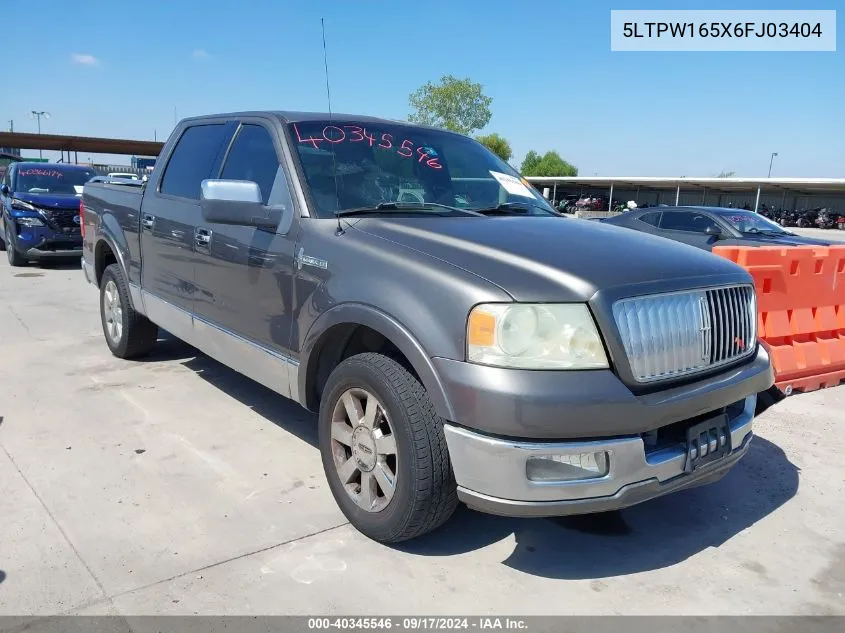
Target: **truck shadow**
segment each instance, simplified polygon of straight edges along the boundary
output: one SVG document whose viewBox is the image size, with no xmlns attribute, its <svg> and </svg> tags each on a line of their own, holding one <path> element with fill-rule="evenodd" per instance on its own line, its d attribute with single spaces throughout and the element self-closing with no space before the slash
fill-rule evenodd
<svg viewBox="0 0 845 633">
<path fill-rule="evenodd" d="M 81 275 L 80 261 L 79 257 L 75 258 L 51 260 L 47 260 L 39 262 L 35 262 L 37 268 L 51 270 L 73 270 L 80 271 Z"/>
<path fill-rule="evenodd" d="M 617 512 L 539 520 L 490 517 L 462 507 L 450 523 L 436 532 L 396 547 L 402 551 L 425 556 L 445 556 L 466 553 L 514 535 L 516 541 L 513 551 L 502 564 L 528 574 L 557 579 L 592 579 L 637 573 L 674 565 L 709 548 L 716 548 L 777 509 L 796 494 L 799 484 L 799 470 L 778 446 L 756 435 L 747 454 L 722 480 L 711 485 L 679 492 Z"/>
<path fill-rule="evenodd" d="M 748 454 L 720 481 L 710 485 L 676 493 L 617 512 L 548 519 L 515 519 L 484 515 L 461 506 L 451 521 L 441 529 L 415 540 L 393 546 L 398 551 L 421 556 L 454 556 L 483 548 L 514 535 L 514 549 L 502 564 L 528 574 L 557 579 L 593 579 L 630 574 L 671 566 L 710 548 L 718 547 L 779 508 L 796 494 L 799 486 L 799 470 L 778 446 L 758 435 L 753 440 Z M 233 397 L 281 429 L 292 434 L 317 449 L 317 416 L 199 352 L 190 346 L 164 333 L 155 352 L 148 358 L 148 362 L 176 360 L 225 393 Z"/>
<path fill-rule="evenodd" d="M 284 397 L 205 355 L 185 343 L 172 338 L 159 341 L 156 347 L 167 346 L 149 357 L 149 361 L 166 360 L 181 360 L 183 365 L 214 386 L 285 431 L 289 432 L 315 449 L 318 445 L 317 419 L 315 415 L 291 400 Z"/>
</svg>

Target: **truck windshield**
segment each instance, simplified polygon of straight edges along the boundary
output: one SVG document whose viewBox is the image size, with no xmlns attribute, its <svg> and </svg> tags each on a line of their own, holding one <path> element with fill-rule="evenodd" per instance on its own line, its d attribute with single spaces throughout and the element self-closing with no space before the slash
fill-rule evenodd
<svg viewBox="0 0 845 633">
<path fill-rule="evenodd" d="M 97 174 L 92 170 L 70 169 L 61 169 L 53 167 L 23 167 L 16 172 L 16 180 L 14 188 L 16 192 L 29 193 L 76 194 L 75 186 L 81 186 Z"/>
<path fill-rule="evenodd" d="M 521 209 L 525 215 L 557 215 L 541 195 L 512 168 L 476 141 L 454 133 L 406 125 L 333 120 L 289 123 L 289 130 L 319 217 L 333 217 L 336 212 L 351 209 L 374 208 L 381 204 L 379 211 L 406 213 L 411 204 L 437 204 L 471 210 L 504 209 L 510 204 Z M 397 202 L 403 205 L 384 205 Z"/>
</svg>

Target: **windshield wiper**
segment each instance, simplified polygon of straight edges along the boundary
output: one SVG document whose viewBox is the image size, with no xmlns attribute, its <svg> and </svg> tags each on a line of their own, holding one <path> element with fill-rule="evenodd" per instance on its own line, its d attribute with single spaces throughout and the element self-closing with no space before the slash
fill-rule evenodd
<svg viewBox="0 0 845 633">
<path fill-rule="evenodd" d="M 493 207 L 472 209 L 475 212 L 479 214 L 492 214 L 528 215 L 529 208 L 536 208 L 543 211 L 544 215 L 551 216 L 560 215 L 541 205 L 527 202 L 505 202 Z"/>
<path fill-rule="evenodd" d="M 336 210 L 334 216 L 341 217 L 372 214 L 379 214 L 384 212 L 403 211 L 407 210 L 412 211 L 425 211 L 433 209 L 444 209 L 454 213 L 458 213 L 466 215 L 480 215 L 474 211 L 432 202 L 419 203 L 413 202 L 383 202 L 373 206 Z"/>
<path fill-rule="evenodd" d="M 758 234 L 780 236 L 778 235 L 795 235 L 795 234 L 780 230 L 772 229 L 755 229 L 744 232 L 749 235 L 756 235 Z"/>
</svg>

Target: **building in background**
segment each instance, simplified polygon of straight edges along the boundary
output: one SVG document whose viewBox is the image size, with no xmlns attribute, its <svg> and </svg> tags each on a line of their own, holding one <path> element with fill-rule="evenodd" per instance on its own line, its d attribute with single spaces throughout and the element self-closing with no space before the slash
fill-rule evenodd
<svg viewBox="0 0 845 633">
<path fill-rule="evenodd" d="M 145 157 L 132 156 L 131 161 L 131 166 L 136 169 L 149 171 L 154 167 L 156 160 L 155 158 Z"/>
</svg>

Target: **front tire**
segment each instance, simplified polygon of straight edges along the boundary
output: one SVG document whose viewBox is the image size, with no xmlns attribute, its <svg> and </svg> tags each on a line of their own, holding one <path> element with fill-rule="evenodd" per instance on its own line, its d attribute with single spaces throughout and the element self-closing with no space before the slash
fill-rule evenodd
<svg viewBox="0 0 845 633">
<path fill-rule="evenodd" d="M 5 242 L 8 261 L 12 267 L 21 267 L 27 265 L 28 261 L 20 252 L 15 245 L 14 235 L 13 235 L 8 222 L 4 222 L 5 228 Z"/>
<path fill-rule="evenodd" d="M 118 264 L 111 264 L 104 270 L 100 284 L 100 306 L 102 327 L 107 344 L 113 355 L 125 359 L 137 358 L 148 354 L 157 341 L 158 327 L 142 315 L 135 311 L 132 306 L 126 281 Z"/>
<path fill-rule="evenodd" d="M 423 385 L 398 362 L 382 354 L 364 353 L 345 359 L 329 376 L 321 401 L 319 417 L 319 444 L 324 468 L 331 491 L 341 510 L 353 526 L 369 538 L 384 543 L 394 543 L 418 537 L 439 527 L 451 517 L 458 503 L 456 488 L 442 424 Z"/>
</svg>

